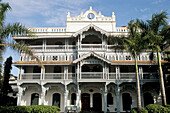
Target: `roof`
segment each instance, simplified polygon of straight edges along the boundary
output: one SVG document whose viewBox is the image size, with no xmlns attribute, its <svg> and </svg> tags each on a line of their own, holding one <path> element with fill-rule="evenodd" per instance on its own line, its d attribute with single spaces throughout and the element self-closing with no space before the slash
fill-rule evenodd
<svg viewBox="0 0 170 113">
<path fill-rule="evenodd" d="M 89 24 L 89 25 L 79 30 L 72 35 L 75 37 L 76 37 L 80 34 L 81 34 L 85 31 L 87 31 L 92 28 L 97 31 L 100 31 L 101 34 L 106 34 L 104 35 L 109 36 L 109 33 L 106 31 L 93 24 Z"/>
<path fill-rule="evenodd" d="M 89 58 L 87 57 L 93 56 L 101 60 L 110 64 L 113 63 L 111 61 L 99 55 L 93 51 L 92 51 L 88 53 L 73 61 L 73 63 L 77 63 L 83 60 L 84 59 Z"/>
</svg>

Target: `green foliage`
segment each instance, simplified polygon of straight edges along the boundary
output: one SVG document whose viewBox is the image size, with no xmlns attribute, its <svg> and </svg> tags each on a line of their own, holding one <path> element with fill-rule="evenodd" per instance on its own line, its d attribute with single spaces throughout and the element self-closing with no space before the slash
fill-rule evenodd
<svg viewBox="0 0 170 113">
<path fill-rule="evenodd" d="M 138 110 L 136 106 L 135 108 L 134 108 L 129 112 L 132 113 L 138 113 Z M 141 113 L 148 113 L 148 111 L 144 108 L 142 108 L 141 111 Z"/>
<path fill-rule="evenodd" d="M 148 113 L 169 113 L 170 112 L 170 108 L 169 110 L 168 107 L 164 107 L 160 105 L 152 104 L 150 104 L 146 106 L 146 108 L 148 111 Z"/>
<path fill-rule="evenodd" d="M 6 62 L 4 64 L 4 72 L 1 80 L 0 81 L 1 81 L 0 92 L 0 96 L 1 102 L 0 100 L 0 105 L 7 105 L 10 101 L 11 99 L 7 96 L 9 92 L 12 92 L 12 89 L 10 85 L 9 84 L 10 73 L 12 68 L 12 57 L 10 56 L 11 57 L 7 58 Z"/>
<path fill-rule="evenodd" d="M 35 105 L 33 106 L 0 106 L 0 113 L 60 113 L 60 108 L 59 108 L 56 106 L 49 106 L 39 105 Z"/>
<path fill-rule="evenodd" d="M 166 105 L 167 108 L 170 109 L 170 105 Z"/>
<path fill-rule="evenodd" d="M 11 86 L 9 84 L 10 73 L 12 68 L 12 57 L 10 56 L 11 57 L 7 58 L 6 62 L 4 64 L 4 71 L 2 81 L 2 86 L 1 91 L 2 97 L 7 96 L 9 92 L 13 91 L 12 90 Z"/>
</svg>

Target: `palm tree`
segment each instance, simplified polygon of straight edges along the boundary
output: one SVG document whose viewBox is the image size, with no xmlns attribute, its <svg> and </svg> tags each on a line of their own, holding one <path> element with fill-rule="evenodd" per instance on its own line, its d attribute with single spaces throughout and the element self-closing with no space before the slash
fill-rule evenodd
<svg viewBox="0 0 170 113">
<path fill-rule="evenodd" d="M 152 57 L 150 58 L 153 58 L 153 53 L 157 53 L 157 59 L 159 68 L 160 78 L 160 83 L 162 98 L 163 103 L 162 101 L 163 106 L 166 106 L 166 97 L 164 83 L 162 68 L 161 63 L 160 52 L 162 52 L 165 48 L 169 47 L 170 42 L 169 35 L 168 35 L 170 31 L 166 20 L 167 18 L 167 13 L 164 11 L 160 12 L 162 13 L 157 14 L 153 14 L 151 20 L 147 20 L 146 22 L 140 21 L 140 27 L 142 30 L 142 35 L 146 37 L 147 37 L 148 41 L 147 48 L 151 50 L 152 50 L 151 55 Z"/>
<path fill-rule="evenodd" d="M 136 78 L 137 95 L 137 103 L 138 111 L 141 112 L 141 106 L 140 85 L 138 69 L 137 58 L 137 56 L 141 53 L 145 46 L 146 45 L 143 37 L 141 37 L 141 35 L 139 31 L 139 21 L 138 18 L 135 22 L 135 20 L 133 20 L 128 23 L 128 28 L 127 26 L 129 33 L 127 37 L 123 36 L 121 37 L 117 37 L 111 36 L 108 38 L 109 42 L 115 43 L 119 43 L 123 45 L 119 46 L 121 45 L 116 46 L 116 49 L 123 50 L 121 51 L 125 50 L 130 53 L 133 57 L 135 61 Z"/>
<path fill-rule="evenodd" d="M 29 29 L 24 26 L 23 25 L 19 23 L 9 24 L 5 25 L 4 21 L 5 21 L 6 12 L 11 9 L 10 5 L 7 3 L 2 3 L 1 0 L 0 1 L 0 73 L 1 75 L 2 54 L 3 49 L 4 51 L 4 46 L 9 46 L 16 50 L 21 51 L 21 50 L 27 54 L 33 56 L 31 57 L 35 59 L 39 62 L 37 63 L 40 63 L 43 68 L 44 68 L 42 64 L 38 58 L 34 56 L 33 52 L 28 47 L 24 45 L 20 42 L 15 42 L 15 41 L 8 43 L 3 40 L 8 39 L 6 38 L 11 37 L 15 35 L 19 35 L 34 36 Z"/>
</svg>

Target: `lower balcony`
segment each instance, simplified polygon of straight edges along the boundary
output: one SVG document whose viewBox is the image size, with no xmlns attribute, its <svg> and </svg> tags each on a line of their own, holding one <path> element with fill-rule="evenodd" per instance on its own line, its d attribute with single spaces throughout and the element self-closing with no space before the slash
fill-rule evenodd
<svg viewBox="0 0 170 113">
<path fill-rule="evenodd" d="M 42 80 L 51 81 L 59 81 L 68 80 L 73 81 L 78 79 L 78 81 L 87 82 L 100 82 L 113 81 L 117 80 L 124 81 L 135 81 L 136 79 L 136 73 L 118 73 L 120 74 L 112 73 L 95 72 L 82 72 L 77 74 L 73 73 L 43 73 L 45 74 L 37 73 L 24 73 L 20 76 L 19 80 L 24 81 L 38 81 Z M 146 73 L 140 74 L 140 80 L 147 81 L 154 81 L 159 79 L 158 74 L 156 73 L 149 73 L 144 72 Z M 79 77 L 76 77 L 77 76 Z"/>
</svg>

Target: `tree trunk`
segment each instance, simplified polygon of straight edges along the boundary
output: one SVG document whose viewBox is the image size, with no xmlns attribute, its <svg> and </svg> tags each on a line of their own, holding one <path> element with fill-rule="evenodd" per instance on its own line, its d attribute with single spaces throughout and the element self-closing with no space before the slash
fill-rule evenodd
<svg viewBox="0 0 170 113">
<path fill-rule="evenodd" d="M 137 94 L 137 104 L 138 112 L 141 113 L 141 96 L 140 93 L 141 95 L 140 86 L 139 76 L 138 69 L 137 60 L 136 56 L 136 52 L 134 52 L 135 54 L 135 61 L 136 75 L 136 80 Z"/>
<path fill-rule="evenodd" d="M 162 69 L 160 56 L 159 53 L 159 51 L 157 51 L 157 56 L 159 69 L 160 77 L 160 85 L 161 89 L 162 101 L 162 105 L 165 106 L 167 105 L 166 101 L 166 97 L 165 90 L 164 81 Z"/>
</svg>

